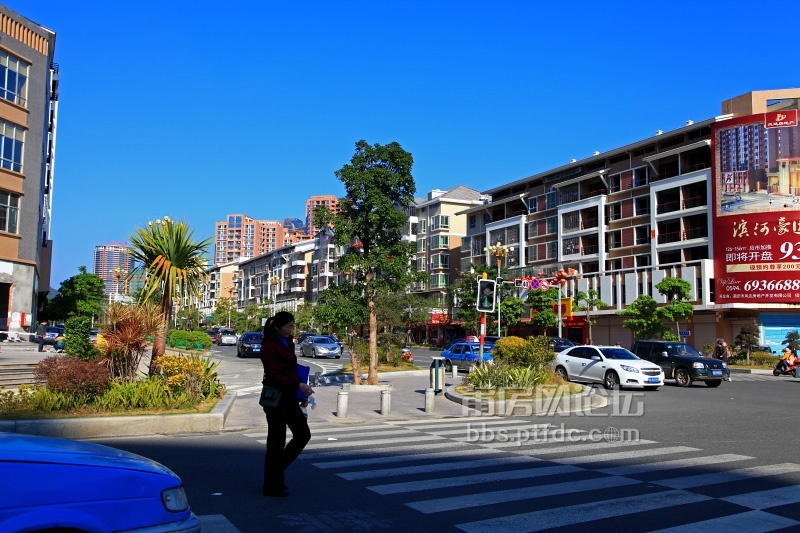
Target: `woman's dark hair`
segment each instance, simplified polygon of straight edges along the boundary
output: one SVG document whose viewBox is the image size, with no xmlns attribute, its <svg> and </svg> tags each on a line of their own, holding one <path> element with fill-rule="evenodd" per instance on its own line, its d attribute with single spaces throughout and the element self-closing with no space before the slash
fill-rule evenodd
<svg viewBox="0 0 800 533">
<path fill-rule="evenodd" d="M 264 336 L 275 335 L 278 329 L 294 321 L 294 316 L 290 313 L 285 311 L 281 311 L 268 319 L 264 326 L 263 332 Z"/>
</svg>

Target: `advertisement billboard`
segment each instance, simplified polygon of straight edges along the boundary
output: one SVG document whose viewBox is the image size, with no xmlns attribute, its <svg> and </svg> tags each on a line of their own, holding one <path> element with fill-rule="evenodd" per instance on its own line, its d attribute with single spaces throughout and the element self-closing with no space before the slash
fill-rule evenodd
<svg viewBox="0 0 800 533">
<path fill-rule="evenodd" d="M 751 115 L 717 123 L 712 129 L 713 168 L 712 172 L 715 293 L 715 303 L 797 303 L 800 299 L 800 129 L 797 123 L 797 109 Z"/>
</svg>

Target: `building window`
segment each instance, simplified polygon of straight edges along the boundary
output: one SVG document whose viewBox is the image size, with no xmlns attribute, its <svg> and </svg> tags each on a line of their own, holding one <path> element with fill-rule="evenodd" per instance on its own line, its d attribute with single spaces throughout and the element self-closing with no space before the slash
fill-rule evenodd
<svg viewBox="0 0 800 533">
<path fill-rule="evenodd" d="M 22 172 L 22 155 L 24 139 L 24 129 L 12 123 L 0 120 L 0 155 L 2 167 L 8 169 L 18 172 Z"/>
<path fill-rule="evenodd" d="M 538 236 L 538 221 L 532 221 L 534 222 L 530 222 L 526 225 L 527 231 L 527 239 Z"/>
<path fill-rule="evenodd" d="M 18 233 L 18 220 L 19 202 L 20 196 L 8 192 L 0 191 L 0 231 L 3 231 L 11 233 Z"/>
<path fill-rule="evenodd" d="M 445 249 L 449 249 L 449 235 L 439 235 L 431 237 L 431 250 Z"/>
<path fill-rule="evenodd" d="M 435 254 L 431 256 L 431 268 L 438 269 L 445 268 L 449 268 L 449 254 Z"/>
<path fill-rule="evenodd" d="M 460 251 L 464 252 L 469 252 L 471 249 L 471 237 L 463 237 L 461 243 Z"/>
<path fill-rule="evenodd" d="M 650 209 L 649 208 L 650 203 L 649 201 L 649 197 L 645 196 L 641 197 L 634 198 L 635 206 L 635 215 L 637 216 L 649 214 Z"/>
<path fill-rule="evenodd" d="M 635 244 L 638 245 L 648 244 L 650 241 L 650 225 L 640 226 L 635 228 Z"/>
<path fill-rule="evenodd" d="M 580 237 L 575 237 L 562 240 L 563 248 L 563 255 L 572 255 L 580 253 Z"/>
<path fill-rule="evenodd" d="M 538 250 L 538 245 L 532 245 L 526 247 L 526 253 L 527 261 L 530 263 L 538 260 L 537 254 Z"/>
<path fill-rule="evenodd" d="M 558 232 L 558 220 L 557 216 L 547 217 L 546 222 L 547 230 L 547 234 L 554 234 Z"/>
<path fill-rule="evenodd" d="M 449 216 L 445 215 L 439 215 L 431 217 L 431 230 L 442 229 L 449 229 Z"/>
<path fill-rule="evenodd" d="M 469 218 L 469 228 L 472 229 L 473 229 L 477 227 L 477 219 L 476 215 L 470 215 Z"/>
<path fill-rule="evenodd" d="M 579 229 L 580 223 L 580 214 L 577 210 L 573 212 L 567 213 L 562 215 L 562 223 L 564 231 L 573 230 Z"/>
<path fill-rule="evenodd" d="M 426 271 L 426 267 L 425 260 L 424 258 L 418 258 L 417 261 L 417 270 L 422 272 Z"/>
<path fill-rule="evenodd" d="M 430 288 L 432 289 L 441 288 L 445 288 L 449 286 L 449 274 L 434 274 L 430 276 Z"/>
<path fill-rule="evenodd" d="M 633 187 L 640 187 L 648 184 L 648 167 L 640 167 L 635 169 L 634 170 L 634 178 Z"/>
<path fill-rule="evenodd" d="M 418 228 L 417 226 L 418 233 L 425 233 L 427 228 L 427 221 L 423 219 L 420 219 L 418 223 Z"/>
<path fill-rule="evenodd" d="M 558 242 L 556 241 L 551 241 L 546 244 L 546 249 L 547 255 L 546 259 L 557 259 L 557 255 L 558 249 L 557 250 Z"/>
<path fill-rule="evenodd" d="M 621 203 L 614 203 L 608 205 L 606 209 L 607 209 L 607 221 L 612 221 L 621 219 Z"/>
<path fill-rule="evenodd" d="M 530 213 L 534 213 L 537 211 L 538 197 L 534 196 L 535 197 L 529 197 L 528 200 L 528 211 L 530 215 Z"/>
<path fill-rule="evenodd" d="M 417 252 L 425 252 L 426 250 L 426 240 L 424 239 L 419 239 L 421 240 L 417 240 Z"/>
<path fill-rule="evenodd" d="M 621 231 L 617 230 L 618 231 L 614 231 L 606 233 L 606 241 L 607 249 L 613 249 L 622 247 Z"/>
<path fill-rule="evenodd" d="M 29 74 L 30 64 L 3 51 L 0 51 L 0 97 L 12 102 L 23 107 L 27 107 L 27 81 Z"/>
<path fill-rule="evenodd" d="M 609 177 L 608 181 L 609 183 L 609 191 L 612 193 L 620 191 L 621 183 L 621 174 L 616 174 Z"/>
<path fill-rule="evenodd" d="M 491 222 L 491 217 L 489 213 L 484 213 L 483 216 L 483 224 L 485 225 Z"/>
</svg>

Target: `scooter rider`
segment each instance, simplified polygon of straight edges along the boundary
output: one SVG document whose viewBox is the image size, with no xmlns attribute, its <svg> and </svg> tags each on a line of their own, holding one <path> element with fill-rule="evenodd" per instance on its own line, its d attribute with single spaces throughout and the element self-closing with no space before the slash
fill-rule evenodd
<svg viewBox="0 0 800 533">
<path fill-rule="evenodd" d="M 796 357 L 789 346 L 786 346 L 781 357 L 780 357 L 776 367 L 779 371 L 783 372 L 787 371 L 789 366 L 795 362 Z"/>
</svg>

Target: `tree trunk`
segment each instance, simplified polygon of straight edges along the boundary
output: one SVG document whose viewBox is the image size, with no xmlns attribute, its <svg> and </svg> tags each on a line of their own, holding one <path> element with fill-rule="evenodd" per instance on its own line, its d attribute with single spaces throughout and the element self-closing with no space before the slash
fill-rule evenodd
<svg viewBox="0 0 800 533">
<path fill-rule="evenodd" d="M 372 385 L 378 385 L 377 366 L 378 357 L 377 352 L 377 317 L 376 306 L 373 294 L 370 294 L 368 299 L 369 321 L 369 367 L 367 384 Z"/>
<path fill-rule="evenodd" d="M 161 306 L 161 315 L 162 321 L 157 331 L 153 345 L 151 355 L 148 374 L 152 376 L 158 373 L 159 369 L 158 365 L 153 363 L 156 359 L 165 353 L 167 333 L 171 317 L 171 303 L 165 303 L 162 299 Z"/>
</svg>

